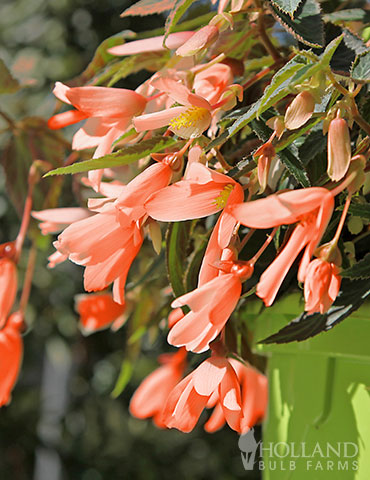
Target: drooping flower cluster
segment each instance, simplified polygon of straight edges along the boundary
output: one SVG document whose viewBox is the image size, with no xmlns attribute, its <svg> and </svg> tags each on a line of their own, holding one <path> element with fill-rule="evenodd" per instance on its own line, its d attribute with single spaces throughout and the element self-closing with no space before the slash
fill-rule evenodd
<svg viewBox="0 0 370 480">
<path fill-rule="evenodd" d="M 277 96 L 275 113 L 269 110 L 249 96 L 249 87 L 261 81 L 261 93 L 279 82 L 270 82 L 272 73 L 289 60 L 265 40 L 260 44 L 273 57 L 266 68 L 250 79 L 246 57 L 257 40 L 255 30 L 235 25 L 237 35 L 233 37 L 234 15 L 249 9 L 250 1 L 219 1 L 218 13 L 196 31 L 186 31 L 137 40 L 109 48 L 106 57 L 158 53 L 170 57 L 157 71 L 150 66 L 150 77 L 134 91 L 94 78 L 86 86 L 69 86 L 57 81 L 53 93 L 68 109 L 50 117 L 48 127 L 53 130 L 84 122 L 73 135 L 72 150 L 79 152 L 95 148 L 90 161 L 72 165 L 72 172 L 88 172 L 88 178 L 77 179 L 78 200 L 88 198 L 87 205 L 33 211 L 43 235 L 60 233 L 53 244 L 56 250 L 48 259 L 51 268 L 68 259 L 84 268 L 84 288 L 89 294 L 77 296 L 76 305 L 82 332 L 88 334 L 110 327 L 113 331 L 130 322 L 131 298 L 140 303 L 147 279 L 160 284 L 152 302 L 167 305 L 160 309 L 160 329 L 167 314 L 167 342 L 179 350 L 158 357 L 161 365 L 144 380 L 131 399 L 130 412 L 138 418 L 152 418 L 157 427 L 192 431 L 204 410 L 214 408 L 204 428 L 211 433 L 226 424 L 242 435 L 265 417 L 267 401 L 267 378 L 242 357 L 243 349 L 233 337 L 238 310 L 254 292 L 267 308 L 275 302 L 283 283 L 297 262 L 297 281 L 302 283 L 306 314 L 328 312 L 341 287 L 341 256 L 337 247 L 352 197 L 363 185 L 365 165 L 370 155 L 366 141 L 354 143 L 350 138 L 354 120 L 366 131 L 353 102 L 360 89 L 351 84 L 348 91 L 324 72 L 317 68 L 311 78 L 303 77 Z M 0 331 L 3 362 L 0 361 L 0 406 L 7 402 L 17 376 L 22 355 L 21 330 L 30 284 L 20 300 L 20 308 L 12 312 L 17 290 L 17 266 L 31 209 L 29 194 L 19 235 L 15 243 L 0 247 Z M 289 156 L 298 150 L 295 140 L 317 126 L 322 119 L 322 130 L 327 136 L 327 167 L 315 184 L 299 159 L 278 156 L 289 145 Z M 172 223 L 166 235 L 168 272 L 172 289 L 157 277 L 155 260 L 148 270 L 135 260 L 146 248 L 146 237 L 150 237 L 156 253 L 162 251 L 162 222 Z M 336 197 L 347 190 L 348 194 L 334 236 L 328 227 L 334 212 Z M 188 372 L 187 352 L 204 355 L 194 370 Z M 343 96 L 337 103 L 335 94 L 326 108 L 322 99 L 336 87 Z M 144 319 L 135 311 L 135 318 L 144 332 L 155 321 Z M 256 118 L 257 128 L 251 139 L 248 123 Z M 294 68 L 314 58 L 306 52 Z M 132 268 L 140 273 L 140 280 L 132 281 Z M 115 74 L 120 75 L 119 63 L 113 62 Z M 294 92 L 294 99 L 288 104 L 285 98 Z"/>
</svg>

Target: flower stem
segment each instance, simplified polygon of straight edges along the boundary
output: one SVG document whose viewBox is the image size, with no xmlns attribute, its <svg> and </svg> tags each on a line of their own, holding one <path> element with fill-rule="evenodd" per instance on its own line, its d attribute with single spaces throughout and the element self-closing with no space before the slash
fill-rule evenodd
<svg viewBox="0 0 370 480">
<path fill-rule="evenodd" d="M 30 250 L 28 259 L 27 268 L 25 275 L 23 286 L 20 302 L 19 311 L 24 315 L 28 302 L 32 284 L 32 280 L 36 261 L 37 251 L 35 243 L 33 243 Z"/>
<path fill-rule="evenodd" d="M 268 235 L 266 240 L 262 246 L 258 251 L 249 261 L 250 265 L 254 265 L 259 258 L 271 242 L 273 240 L 274 236 L 275 235 L 278 228 L 279 227 L 275 227 L 273 231 Z"/>
<path fill-rule="evenodd" d="M 334 237 L 331 243 L 336 246 L 340 237 L 344 224 L 347 215 L 351 200 L 351 194 L 349 194 L 346 199 L 346 200 L 342 213 L 336 232 Z"/>
</svg>

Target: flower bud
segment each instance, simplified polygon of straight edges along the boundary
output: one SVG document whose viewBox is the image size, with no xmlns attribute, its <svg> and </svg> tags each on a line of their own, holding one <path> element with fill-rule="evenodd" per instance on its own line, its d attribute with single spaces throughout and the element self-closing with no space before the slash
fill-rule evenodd
<svg viewBox="0 0 370 480">
<path fill-rule="evenodd" d="M 351 160 L 351 149 L 349 129 L 346 120 L 336 116 L 330 123 L 328 131 L 328 164 L 327 173 L 331 180 L 338 181 L 343 178 L 347 171 Z"/>
<path fill-rule="evenodd" d="M 258 176 L 258 181 L 260 185 L 260 194 L 266 189 L 268 176 L 272 159 L 275 157 L 275 149 L 271 142 L 269 141 L 264 144 L 255 152 L 253 156 L 258 158 L 258 170 L 257 168 Z"/>
<path fill-rule="evenodd" d="M 303 91 L 296 96 L 287 109 L 285 115 L 284 122 L 285 120 L 285 125 L 288 130 L 293 130 L 298 128 L 305 124 L 311 117 L 313 113 L 315 105 L 315 101 L 313 95 L 307 91 Z"/>
<path fill-rule="evenodd" d="M 211 44 L 217 39 L 219 34 L 219 30 L 216 26 L 212 25 L 208 25 L 203 27 L 198 31 L 191 37 L 181 46 L 176 50 L 176 55 L 185 57 L 194 55 Z"/>
</svg>

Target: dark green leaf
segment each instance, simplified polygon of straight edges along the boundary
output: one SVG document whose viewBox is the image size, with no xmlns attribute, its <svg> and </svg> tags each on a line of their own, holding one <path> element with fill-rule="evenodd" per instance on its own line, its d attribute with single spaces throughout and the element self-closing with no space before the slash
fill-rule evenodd
<svg viewBox="0 0 370 480">
<path fill-rule="evenodd" d="M 356 203 L 352 203 L 349 208 L 349 212 L 351 215 L 360 217 L 365 220 L 370 221 L 370 205 L 369 203 L 365 204 Z"/>
<path fill-rule="evenodd" d="M 283 12 L 278 8 L 272 4 L 270 6 L 275 17 L 293 36 L 306 45 L 313 47 L 324 47 L 325 43 L 324 37 L 323 24 L 320 6 L 315 0 L 306 0 L 300 4 L 295 14 L 293 19 L 287 14 Z"/>
<path fill-rule="evenodd" d="M 294 18 L 294 14 L 302 1 L 303 0 L 271 0 L 273 4 L 277 7 L 283 12 L 289 15 L 292 19 Z"/>
<path fill-rule="evenodd" d="M 322 129 L 312 131 L 305 137 L 304 142 L 299 148 L 299 155 L 302 162 L 306 165 L 320 153 L 326 149 L 327 143 L 327 138 L 322 133 Z"/>
<path fill-rule="evenodd" d="M 370 51 L 368 51 L 356 57 L 351 69 L 351 78 L 358 82 L 366 82 L 366 83 L 370 82 Z"/>
<path fill-rule="evenodd" d="M 176 222 L 169 225 L 166 237 L 166 257 L 168 277 L 175 297 L 178 297 L 186 293 L 184 279 L 186 268 L 186 254 L 189 241 L 189 237 L 192 221 L 188 221 L 186 222 Z"/>
<path fill-rule="evenodd" d="M 18 81 L 13 77 L 9 70 L 6 66 L 2 59 L 0 59 L 0 94 L 5 94 L 14 93 L 19 90 L 20 86 Z"/>
<path fill-rule="evenodd" d="M 176 2 L 176 0 L 141 0 L 136 3 L 125 10 L 121 15 L 121 17 L 134 16 L 144 16 L 154 14 L 158 14 L 166 11 L 172 9 Z"/>
<path fill-rule="evenodd" d="M 324 14 L 323 17 L 324 21 L 329 22 L 335 23 L 336 22 L 340 22 L 361 21 L 365 23 L 370 21 L 370 13 L 360 8 L 354 8 L 352 9 L 340 10 L 335 12 Z"/>
<path fill-rule="evenodd" d="M 346 278 L 355 279 L 366 279 L 370 278 L 370 253 L 364 257 L 364 258 L 354 265 L 341 272 L 341 276 Z"/>
<path fill-rule="evenodd" d="M 165 27 L 165 36 L 164 43 L 168 36 L 173 30 L 176 25 L 189 7 L 196 1 L 194 0 L 176 0 L 176 1 L 171 11 L 166 20 Z"/>
<path fill-rule="evenodd" d="M 151 153 L 156 153 L 161 151 L 176 144 L 177 142 L 174 138 L 170 137 L 156 136 L 152 138 L 131 146 L 126 147 L 118 151 L 99 158 L 76 163 L 69 166 L 56 169 L 49 172 L 44 176 L 46 177 L 56 175 L 72 174 L 86 172 L 97 169 L 116 167 L 129 164 L 141 159 L 147 156 Z"/>
<path fill-rule="evenodd" d="M 346 28 L 343 29 L 336 25 L 328 24 L 327 29 L 327 38 L 330 39 L 337 37 L 342 34 L 343 36 L 343 40 L 336 50 L 330 62 L 330 66 L 332 70 L 340 74 L 348 75 L 356 56 L 361 54 L 367 51 L 367 47 L 362 40 Z"/>
<path fill-rule="evenodd" d="M 315 313 L 311 315 L 304 313 L 292 321 L 278 332 L 264 339 L 259 343 L 287 343 L 295 341 L 301 341 L 314 336 L 320 333 L 331 329 L 358 309 L 370 295 L 370 280 L 353 280 L 355 281 L 344 280 L 342 283 L 342 290 L 332 306 L 326 314 Z"/>
</svg>

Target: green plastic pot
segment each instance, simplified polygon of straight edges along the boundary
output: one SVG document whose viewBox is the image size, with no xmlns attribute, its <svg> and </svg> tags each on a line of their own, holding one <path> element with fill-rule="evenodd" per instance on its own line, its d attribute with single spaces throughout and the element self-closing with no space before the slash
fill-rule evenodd
<svg viewBox="0 0 370 480">
<path fill-rule="evenodd" d="M 322 333 L 309 340 L 287 344 L 255 345 L 255 351 L 268 357 L 269 399 L 268 413 L 263 429 L 263 459 L 260 466 L 265 480 L 330 480 L 370 480 L 370 304 L 366 304 L 331 331 Z M 256 302 L 250 315 L 255 319 L 255 337 L 257 342 L 280 329 L 302 311 L 301 295 L 297 294 L 281 299 L 276 308 L 265 309 L 261 315 L 257 313 L 261 304 Z"/>
</svg>

